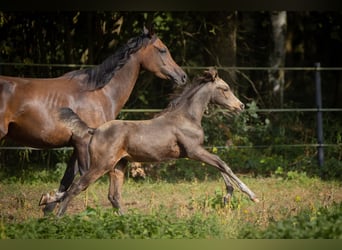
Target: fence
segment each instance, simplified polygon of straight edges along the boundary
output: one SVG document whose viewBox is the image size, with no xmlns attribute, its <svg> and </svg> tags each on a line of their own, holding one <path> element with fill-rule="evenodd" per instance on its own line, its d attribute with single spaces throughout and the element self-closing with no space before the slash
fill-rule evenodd
<svg viewBox="0 0 342 250">
<path fill-rule="evenodd" d="M 338 143 L 334 144 L 325 144 L 323 136 L 323 112 L 342 112 L 342 108 L 322 108 L 322 100 L 321 77 L 320 73 L 323 71 L 342 71 L 342 67 L 321 67 L 318 62 L 314 67 L 281 67 L 277 68 L 267 67 L 215 67 L 219 70 L 230 71 L 266 71 L 273 70 L 296 71 L 309 71 L 314 73 L 316 92 L 315 90 L 316 98 L 316 108 L 286 108 L 276 109 L 272 108 L 266 109 L 256 109 L 255 112 L 260 113 L 274 113 L 297 112 L 314 112 L 317 116 L 317 143 L 305 144 L 281 144 L 244 146 L 242 145 L 233 147 L 240 148 L 264 148 L 269 147 L 278 148 L 314 147 L 318 149 L 318 160 L 319 166 L 323 166 L 324 157 L 324 153 L 323 149 L 327 147 L 341 147 L 342 144 Z M 38 67 L 59 68 L 71 68 L 69 69 L 96 66 L 94 65 L 64 64 L 34 64 L 10 63 L 0 63 L 0 75 L 2 66 L 11 67 Z M 159 112 L 161 109 L 122 109 L 121 113 L 148 113 Z M 1 146 L 0 150 L 23 150 L 28 148 L 34 150 L 41 150 L 27 147 L 9 147 Z M 207 67 L 195 67 L 183 66 L 183 70 L 200 70 L 207 69 Z M 72 148 L 66 147 L 68 148 L 57 148 L 52 150 L 68 150 Z M 228 146 L 217 145 L 216 148 L 225 148 Z"/>
</svg>

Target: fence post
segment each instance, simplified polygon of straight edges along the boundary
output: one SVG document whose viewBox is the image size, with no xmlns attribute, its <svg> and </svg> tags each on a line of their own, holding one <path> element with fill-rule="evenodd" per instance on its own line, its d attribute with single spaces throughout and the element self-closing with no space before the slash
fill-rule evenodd
<svg viewBox="0 0 342 250">
<path fill-rule="evenodd" d="M 318 148 L 317 146 L 318 154 L 318 161 L 319 167 L 323 167 L 324 160 L 323 139 L 323 127 L 322 106 L 322 101 L 321 84 L 320 65 L 319 61 L 318 63 L 315 63 L 316 70 L 315 74 L 316 92 L 316 96 L 317 116 L 317 136 Z"/>
</svg>

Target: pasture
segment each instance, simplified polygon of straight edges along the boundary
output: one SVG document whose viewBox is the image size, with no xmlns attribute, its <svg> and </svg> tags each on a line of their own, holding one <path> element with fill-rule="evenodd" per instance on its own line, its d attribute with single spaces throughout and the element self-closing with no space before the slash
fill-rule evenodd
<svg viewBox="0 0 342 250">
<path fill-rule="evenodd" d="M 222 197 L 225 192 L 224 182 L 219 175 L 202 180 L 194 178 L 190 180 L 175 180 L 171 181 L 163 179 L 155 180 L 149 178 L 137 180 L 129 177 L 123 186 L 123 208 L 126 213 L 120 217 L 112 208 L 107 198 L 108 180 L 106 176 L 89 187 L 87 191 L 75 198 L 70 204 L 67 215 L 59 219 L 54 216 L 44 217 L 38 202 L 41 194 L 56 187 L 58 183 L 54 181 L 48 182 L 44 177 L 44 173 L 40 173 L 40 177 L 34 180 L 21 179 L 3 181 L 0 185 L 0 238 L 31 239 L 48 238 L 52 239 L 85 238 L 97 239 L 174 238 L 224 239 L 268 237 L 273 238 L 341 238 L 342 212 L 342 184 L 338 181 L 324 181 L 316 177 L 309 177 L 304 173 L 290 172 L 286 175 L 273 175 L 269 177 L 254 177 L 238 174 L 239 178 L 251 187 L 260 197 L 260 203 L 256 204 L 249 200 L 247 196 L 236 190 L 229 204 L 223 206 Z M 301 233 L 308 226 L 304 223 L 308 223 L 316 229 Z M 271 227 L 278 232 L 265 234 Z M 323 222 L 319 219 L 323 214 L 327 214 Z M 279 234 L 279 224 L 282 230 L 283 234 Z M 317 228 L 314 223 L 323 223 Z M 54 173 L 46 172 L 46 177 Z"/>
</svg>

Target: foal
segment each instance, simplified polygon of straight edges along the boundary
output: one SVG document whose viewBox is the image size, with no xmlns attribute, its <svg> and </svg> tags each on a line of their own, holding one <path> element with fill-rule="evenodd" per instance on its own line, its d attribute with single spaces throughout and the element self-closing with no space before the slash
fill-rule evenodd
<svg viewBox="0 0 342 250">
<path fill-rule="evenodd" d="M 254 193 L 246 186 L 218 156 L 210 153 L 203 148 L 204 134 L 201 124 L 203 113 L 209 103 L 215 104 L 234 112 L 241 112 L 244 106 L 234 95 L 226 82 L 219 78 L 214 68 L 204 72 L 203 76 L 196 78 L 195 83 L 183 91 L 181 95 L 172 101 L 167 108 L 156 117 L 150 120 L 135 121 L 113 120 L 105 123 L 96 129 L 90 129 L 70 108 L 62 108 L 59 114 L 61 121 L 72 130 L 75 138 L 89 133 L 93 134 L 89 145 L 90 163 L 90 169 L 75 183 L 65 192 L 54 199 L 62 201 L 57 216 L 62 216 L 66 210 L 69 203 L 73 198 L 103 175 L 109 172 L 110 180 L 110 185 L 108 197 L 114 207 L 120 211 L 121 205 L 121 189 L 123 184 L 125 167 L 128 161 L 143 162 L 158 162 L 185 157 L 203 162 L 215 167 L 222 173 L 228 193 L 225 198 L 229 198 L 233 192 L 233 182 L 237 185 L 241 191 L 245 193 L 255 202 L 259 201 Z"/>
</svg>

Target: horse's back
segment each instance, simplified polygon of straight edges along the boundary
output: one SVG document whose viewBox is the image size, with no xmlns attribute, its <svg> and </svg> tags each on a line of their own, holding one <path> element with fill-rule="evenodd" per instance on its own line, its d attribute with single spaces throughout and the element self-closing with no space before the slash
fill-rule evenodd
<svg viewBox="0 0 342 250">
<path fill-rule="evenodd" d="M 31 85 L 31 87 L 35 85 L 43 86 L 46 87 L 45 83 L 46 84 L 56 84 L 58 85 L 67 83 L 70 85 L 71 82 L 73 82 L 73 79 L 65 75 L 53 78 L 42 78 L 24 77 L 20 77 L 10 76 L 0 75 L 0 84 L 8 84 L 18 86 L 19 88 L 25 85 Z M 51 87 L 51 85 L 48 86 Z"/>
<path fill-rule="evenodd" d="M 0 76 L 0 139 L 6 135 L 16 141 L 23 145 L 47 148 L 58 146 L 66 146 L 70 133 L 66 131 L 58 124 L 56 119 L 53 114 L 56 109 L 61 106 L 68 106 L 76 100 L 78 96 L 77 92 L 78 87 L 65 77 L 53 78 L 26 78 L 7 76 Z"/>
</svg>

